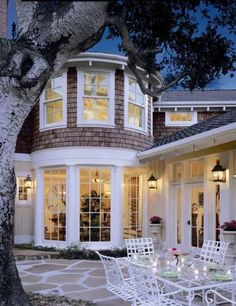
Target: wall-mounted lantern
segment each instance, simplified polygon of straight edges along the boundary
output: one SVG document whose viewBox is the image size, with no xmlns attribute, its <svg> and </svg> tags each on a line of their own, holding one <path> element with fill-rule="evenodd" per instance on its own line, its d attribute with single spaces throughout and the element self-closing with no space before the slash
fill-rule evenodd
<svg viewBox="0 0 236 306">
<path fill-rule="evenodd" d="M 30 174 L 28 174 L 24 181 L 24 183 L 25 187 L 30 189 L 31 187 L 32 189 L 32 180 L 30 176 L 28 175 Z"/>
<path fill-rule="evenodd" d="M 218 160 L 216 160 L 216 164 L 213 168 L 212 171 L 213 181 L 216 182 L 224 182 L 226 181 L 225 172 L 226 169 L 221 165 L 220 166 L 220 161 Z"/>
<path fill-rule="evenodd" d="M 148 185 L 149 189 L 157 189 L 157 180 L 153 174 L 151 174 L 151 175 L 148 179 Z"/>
</svg>

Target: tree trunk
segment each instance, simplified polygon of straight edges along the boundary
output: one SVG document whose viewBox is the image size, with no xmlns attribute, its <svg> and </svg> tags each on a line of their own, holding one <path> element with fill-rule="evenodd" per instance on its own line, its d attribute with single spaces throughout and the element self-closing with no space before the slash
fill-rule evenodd
<svg viewBox="0 0 236 306">
<path fill-rule="evenodd" d="M 12 250 L 14 233 L 13 228 L 14 220 L 15 198 L 16 186 L 14 168 L 14 154 L 17 137 L 25 120 L 51 75 L 59 70 L 69 58 L 91 47 L 100 40 L 104 29 L 108 2 L 66 2 L 62 3 L 49 1 L 39 2 L 24 2 L 17 0 L 17 8 L 19 31 L 19 38 L 15 41 L 0 39 L 0 306 L 26 306 L 31 305 L 22 287 L 16 266 Z"/>
<path fill-rule="evenodd" d="M 19 99 L 14 98 L 14 94 L 15 90 L 11 86 L 14 82 L 9 78 L 0 78 L 0 306 L 26 306 L 31 305 L 23 289 L 17 270 L 13 253 L 14 221 L 16 183 L 14 167 L 14 153 L 17 136 L 30 108 L 29 102 L 27 106 L 24 100 L 20 101 L 21 95 L 19 95 Z M 20 104 L 25 105 L 24 109 L 19 107 Z"/>
</svg>

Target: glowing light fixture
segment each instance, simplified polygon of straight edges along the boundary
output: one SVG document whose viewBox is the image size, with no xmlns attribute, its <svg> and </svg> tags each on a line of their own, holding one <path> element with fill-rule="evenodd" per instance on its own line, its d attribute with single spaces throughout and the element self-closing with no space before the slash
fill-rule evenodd
<svg viewBox="0 0 236 306">
<path fill-rule="evenodd" d="M 212 171 L 213 181 L 216 182 L 225 182 L 226 180 L 225 175 L 225 171 L 226 169 L 221 166 L 223 165 L 220 165 L 220 161 L 218 160 L 216 160 L 216 164 L 213 168 Z"/>
<path fill-rule="evenodd" d="M 28 175 L 30 174 L 28 174 L 24 181 L 24 183 L 25 187 L 30 189 L 31 187 L 32 189 L 32 180 L 30 176 Z"/>
<path fill-rule="evenodd" d="M 149 189 L 157 189 L 157 180 L 153 174 L 151 174 L 151 175 L 148 179 L 148 185 Z"/>
</svg>

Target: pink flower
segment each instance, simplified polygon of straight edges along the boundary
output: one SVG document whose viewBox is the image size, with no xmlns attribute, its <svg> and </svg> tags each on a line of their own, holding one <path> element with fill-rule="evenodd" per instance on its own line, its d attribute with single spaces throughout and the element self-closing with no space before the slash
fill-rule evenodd
<svg viewBox="0 0 236 306">
<path fill-rule="evenodd" d="M 175 248 L 169 248 L 168 251 L 169 253 L 175 256 L 179 256 L 181 253 L 179 249 Z"/>
</svg>

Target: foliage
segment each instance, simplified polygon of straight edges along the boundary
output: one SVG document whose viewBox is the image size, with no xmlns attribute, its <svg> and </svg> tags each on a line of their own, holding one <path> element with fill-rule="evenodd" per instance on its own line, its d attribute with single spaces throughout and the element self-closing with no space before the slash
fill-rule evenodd
<svg viewBox="0 0 236 306">
<path fill-rule="evenodd" d="M 17 244 L 13 247 L 20 249 L 27 249 L 31 250 L 44 251 L 55 251 L 55 252 L 59 250 L 54 247 L 44 246 L 36 246 L 32 244 Z"/>
<path fill-rule="evenodd" d="M 130 37 L 141 57 L 140 62 L 145 62 L 142 68 L 146 69 L 146 72 L 151 74 L 156 69 L 166 76 L 165 83 L 170 83 L 182 75 L 179 81 L 179 85 L 183 87 L 191 90 L 195 88 L 204 88 L 209 82 L 223 74 L 235 71 L 235 36 L 236 20 L 235 16 L 236 6 L 236 1 L 216 0 L 151 0 L 147 1 L 125 0 L 119 0 L 110 5 L 110 13 L 114 15 L 120 14 L 124 20 Z M 121 34 L 121 30 L 111 25 L 109 37 L 117 37 Z M 128 56 L 134 51 L 127 50 L 123 40 L 120 47 Z"/>
<path fill-rule="evenodd" d="M 151 224 L 160 224 L 162 220 L 162 218 L 158 216 L 152 216 L 149 220 Z"/>
<path fill-rule="evenodd" d="M 73 300 L 63 296 L 48 296 L 40 294 L 35 294 L 31 293 L 27 295 L 29 295 L 29 298 L 33 306 L 43 306 L 47 305 L 54 306 L 92 306 L 97 304 L 93 304 L 95 303 L 79 300 Z"/>
<path fill-rule="evenodd" d="M 221 228 L 222 229 L 228 231 L 236 231 L 236 220 L 232 220 L 230 221 L 222 223 L 224 224 L 220 226 Z"/>
<path fill-rule="evenodd" d="M 74 247 L 70 247 L 64 250 L 61 250 L 59 256 L 65 259 L 75 259 L 94 260 L 99 260 L 99 258 L 95 251 L 89 249 L 81 248 L 73 246 Z M 99 250 L 100 253 L 107 256 L 116 257 L 125 257 L 127 256 L 127 252 L 126 248 L 121 249 L 115 248 L 113 249 L 109 249 Z"/>
</svg>

